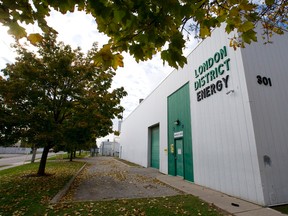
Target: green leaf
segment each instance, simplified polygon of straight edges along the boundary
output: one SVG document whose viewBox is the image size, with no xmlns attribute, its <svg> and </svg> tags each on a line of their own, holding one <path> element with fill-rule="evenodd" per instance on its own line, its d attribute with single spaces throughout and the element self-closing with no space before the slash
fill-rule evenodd
<svg viewBox="0 0 288 216">
<path fill-rule="evenodd" d="M 241 36 L 241 37 L 245 43 L 246 43 L 250 44 L 252 39 L 255 43 L 257 40 L 256 32 L 253 30 L 248 30 L 250 31 L 243 32 Z"/>
<path fill-rule="evenodd" d="M 9 33 L 15 36 L 16 39 L 20 39 L 21 38 L 26 37 L 26 32 L 24 28 L 20 26 L 17 22 L 11 22 L 9 25 L 9 29 L 8 33 Z"/>
<path fill-rule="evenodd" d="M 126 13 L 125 12 L 125 11 L 118 9 L 117 9 L 113 11 L 114 13 L 114 19 L 116 23 L 117 21 L 117 23 L 122 21 L 122 20 Z"/>
<path fill-rule="evenodd" d="M 226 20 L 227 16 L 227 14 L 225 14 L 218 16 L 217 19 L 220 23 L 224 22 Z"/>
<path fill-rule="evenodd" d="M 142 47 L 144 46 L 139 44 L 135 44 L 131 46 L 130 47 L 130 54 L 133 55 L 136 61 L 139 62 L 139 60 L 145 60 L 142 58 L 146 57 L 144 55 L 144 49 L 147 47 Z"/>
<path fill-rule="evenodd" d="M 248 21 L 245 22 L 241 25 L 240 26 L 238 29 L 240 32 L 246 32 L 250 30 L 255 28 L 254 24 L 252 22 Z"/>
<path fill-rule="evenodd" d="M 226 25 L 225 30 L 228 34 L 232 31 L 233 31 L 235 27 L 234 23 L 229 20 L 228 20 Z"/>
<path fill-rule="evenodd" d="M 239 4 L 239 8 L 242 10 L 248 11 L 252 11 L 255 7 L 255 5 L 244 1 L 244 2 Z"/>
<path fill-rule="evenodd" d="M 114 52 L 116 53 L 125 51 L 135 53 L 134 57 L 137 61 L 150 59 L 156 52 L 160 52 L 166 44 L 179 44 L 179 46 L 173 45 L 173 50 L 163 55 L 165 59 L 169 59 L 169 64 L 175 64 L 179 66 L 182 61 L 180 57 L 173 57 L 174 52 L 181 56 L 183 47 L 180 40 L 174 38 L 175 32 L 192 31 L 202 38 L 210 36 L 210 30 L 226 22 L 226 32 L 230 32 L 234 29 L 241 33 L 247 32 L 255 28 L 253 23 L 269 21 L 271 26 L 270 30 L 274 33 L 281 34 L 285 31 L 287 24 L 284 23 L 287 21 L 286 1 L 266 0 L 264 2 L 260 1 L 241 0 L 213 1 L 203 0 L 193 1 L 165 0 L 157 1 L 129 0 L 125 1 L 115 0 L 48 0 L 43 0 L 39 1 L 35 0 L 28 1 L 14 0 L 2 0 L 0 11 L 0 23 L 10 28 L 9 32 L 18 39 L 26 36 L 25 29 L 18 25 L 23 22 L 28 23 L 37 23 L 44 33 L 53 32 L 53 29 L 49 27 L 45 19 L 53 8 L 63 13 L 74 10 L 78 4 L 78 9 L 92 15 L 97 23 L 98 30 L 110 37 L 110 42 Z M 113 58 L 112 53 L 100 51 L 98 60 L 103 65 L 113 65 Z M 33 43 L 37 43 L 39 40 L 38 36 L 29 36 L 28 39 Z M 249 33 L 244 35 L 245 41 L 255 40 L 255 37 L 249 37 Z M 276 29 L 271 29 L 273 25 Z M 200 31 L 197 30 L 200 25 Z M 137 47 L 133 47 L 136 43 Z"/>
<path fill-rule="evenodd" d="M 183 36 L 180 32 L 176 31 L 178 32 L 175 32 L 175 35 L 174 33 L 171 39 L 171 45 L 174 47 L 182 47 L 180 48 L 184 47 L 185 43 L 185 39 L 184 41 Z"/>
<path fill-rule="evenodd" d="M 9 13 L 5 11 L 1 8 L 0 9 L 0 19 L 8 19 L 9 17 Z"/>
<path fill-rule="evenodd" d="M 274 0 L 265 0 L 265 4 L 268 6 L 272 6 L 274 4 Z"/>
<path fill-rule="evenodd" d="M 205 10 L 199 8 L 199 9 L 195 11 L 195 15 L 194 15 L 197 20 L 203 20 L 205 17 Z"/>
<path fill-rule="evenodd" d="M 239 9 L 236 7 L 234 7 L 230 9 L 229 12 L 229 17 L 234 17 L 239 16 Z"/>
<path fill-rule="evenodd" d="M 76 1 L 74 0 L 63 0 L 61 1 L 57 1 L 59 8 L 60 12 L 64 14 L 65 13 L 68 11 L 73 12 L 74 12 Z"/>
</svg>

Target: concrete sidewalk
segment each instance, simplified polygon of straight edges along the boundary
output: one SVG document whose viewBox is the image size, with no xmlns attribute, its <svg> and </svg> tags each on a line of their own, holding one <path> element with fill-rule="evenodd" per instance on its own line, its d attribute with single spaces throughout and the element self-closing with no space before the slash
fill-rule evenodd
<svg viewBox="0 0 288 216">
<path fill-rule="evenodd" d="M 26 164 L 31 163 L 32 154 L 0 154 L 0 171 L 3 170 L 18 166 L 20 166 Z M 41 159 L 42 153 L 37 153 L 35 158 L 35 162 L 39 161 Z M 48 158 L 56 155 L 56 153 L 49 153 L 48 156 Z"/>
<path fill-rule="evenodd" d="M 157 179 L 168 185 L 184 192 L 195 196 L 208 203 L 211 203 L 227 212 L 237 216 L 281 216 L 285 215 L 275 210 L 257 205 L 240 199 L 235 198 L 213 190 L 188 182 L 179 177 L 172 176 L 166 175 L 158 175 Z"/>
</svg>

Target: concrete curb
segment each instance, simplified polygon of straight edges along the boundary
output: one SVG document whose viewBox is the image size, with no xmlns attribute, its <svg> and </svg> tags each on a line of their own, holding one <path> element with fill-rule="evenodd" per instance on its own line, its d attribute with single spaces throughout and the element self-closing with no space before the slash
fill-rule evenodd
<svg viewBox="0 0 288 216">
<path fill-rule="evenodd" d="M 87 164 L 86 162 L 77 172 L 69 181 L 53 198 L 49 203 L 51 204 L 55 204 L 59 202 L 61 199 L 67 192 L 71 186 L 73 182 L 75 179 L 84 168 Z"/>
</svg>

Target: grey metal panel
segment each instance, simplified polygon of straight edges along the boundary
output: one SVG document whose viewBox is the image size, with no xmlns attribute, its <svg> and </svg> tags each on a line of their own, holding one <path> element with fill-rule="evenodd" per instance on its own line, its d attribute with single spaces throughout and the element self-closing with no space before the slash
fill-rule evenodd
<svg viewBox="0 0 288 216">
<path fill-rule="evenodd" d="M 274 36 L 272 44 L 265 45 L 259 36 L 259 42 L 248 47 L 242 51 L 242 56 L 244 64 L 246 78 L 249 95 L 249 101 L 251 108 L 258 153 L 260 169 L 266 205 L 272 205 L 284 203 L 288 203 L 288 126 L 288 71 L 287 67 L 288 55 L 288 34 L 281 36 Z M 271 78 L 272 86 L 257 83 L 257 76 Z"/>
<path fill-rule="evenodd" d="M 189 57 L 189 62 L 193 62 L 192 69 L 196 68 L 221 48 L 226 45 L 231 68 L 229 72 L 225 72 L 229 77 L 228 87 L 212 96 L 198 102 L 196 92 L 191 94 L 192 127 L 193 139 L 194 167 L 195 182 L 231 195 L 235 196 L 260 204 L 264 204 L 260 175 L 251 115 L 242 59 L 240 50 L 235 51 L 229 47 L 229 42 L 228 37 L 223 31 L 215 30 L 211 38 L 204 41 Z"/>
</svg>

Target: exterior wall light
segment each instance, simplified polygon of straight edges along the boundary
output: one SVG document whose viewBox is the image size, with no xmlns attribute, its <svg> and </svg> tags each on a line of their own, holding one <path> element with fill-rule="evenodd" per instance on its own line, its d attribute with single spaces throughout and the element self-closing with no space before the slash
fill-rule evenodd
<svg viewBox="0 0 288 216">
<path fill-rule="evenodd" d="M 179 125 L 180 123 L 181 122 L 177 119 L 178 120 L 174 121 L 174 125 Z"/>
</svg>

